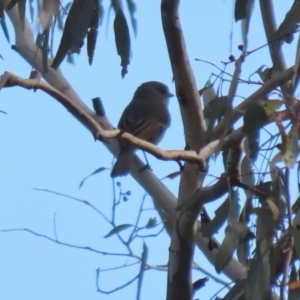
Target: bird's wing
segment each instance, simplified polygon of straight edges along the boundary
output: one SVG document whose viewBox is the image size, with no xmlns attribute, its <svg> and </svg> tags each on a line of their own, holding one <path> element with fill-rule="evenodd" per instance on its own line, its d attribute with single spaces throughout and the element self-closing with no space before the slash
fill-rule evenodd
<svg viewBox="0 0 300 300">
<path fill-rule="evenodd" d="M 160 122 L 156 119 L 146 119 L 142 118 L 136 119 L 127 118 L 122 124 L 122 129 L 130 133 L 139 138 L 150 142 L 155 144 L 159 142 L 162 136 L 163 131 L 164 133 L 165 126 Z"/>
</svg>

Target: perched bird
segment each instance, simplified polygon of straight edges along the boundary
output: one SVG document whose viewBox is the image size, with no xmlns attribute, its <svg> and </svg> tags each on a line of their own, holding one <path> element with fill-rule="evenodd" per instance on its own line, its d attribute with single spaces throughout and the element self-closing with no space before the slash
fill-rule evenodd
<svg viewBox="0 0 300 300">
<path fill-rule="evenodd" d="M 168 87 L 162 83 L 155 81 L 149 81 L 151 82 L 146 82 L 139 86 L 136 91 L 133 98 L 129 104 L 125 109 L 119 121 L 118 128 L 134 135 L 139 138 L 154 144 L 158 144 L 162 138 L 167 128 L 169 127 L 171 119 L 168 109 L 168 99 L 174 95 L 169 92 Z M 123 176 L 128 175 L 134 155 L 135 148 L 130 144 L 123 141 L 119 141 L 120 151 L 119 155 L 111 173 L 111 177 Z"/>
</svg>

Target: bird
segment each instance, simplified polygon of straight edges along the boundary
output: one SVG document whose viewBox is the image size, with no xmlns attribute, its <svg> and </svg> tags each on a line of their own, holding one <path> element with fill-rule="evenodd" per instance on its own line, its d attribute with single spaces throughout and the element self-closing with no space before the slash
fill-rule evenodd
<svg viewBox="0 0 300 300">
<path fill-rule="evenodd" d="M 118 128 L 133 135 L 138 138 L 145 140 L 156 145 L 160 142 L 163 137 L 166 130 L 170 125 L 171 121 L 171 117 L 168 108 L 169 98 L 174 96 L 165 84 L 157 81 L 150 81 L 141 84 L 135 92 L 131 101 L 122 113 L 120 120 L 118 124 Z M 130 143 L 120 140 L 119 143 L 120 152 L 111 173 L 111 177 L 126 176 L 129 172 L 134 156 L 135 148 Z"/>
</svg>

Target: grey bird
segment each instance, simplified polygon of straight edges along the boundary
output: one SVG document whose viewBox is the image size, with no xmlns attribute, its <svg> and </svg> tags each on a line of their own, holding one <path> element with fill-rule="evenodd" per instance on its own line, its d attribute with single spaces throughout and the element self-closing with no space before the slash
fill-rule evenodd
<svg viewBox="0 0 300 300">
<path fill-rule="evenodd" d="M 118 128 L 139 138 L 154 144 L 158 144 L 163 137 L 166 130 L 170 125 L 171 119 L 168 109 L 169 98 L 173 96 L 166 85 L 160 82 L 154 81 L 146 82 L 140 85 L 137 89 L 132 100 L 125 109 L 119 121 Z M 133 161 L 135 148 L 130 144 L 123 141 L 119 141 L 120 152 L 111 173 L 111 177 L 125 176 L 129 173 L 132 162 Z"/>
</svg>

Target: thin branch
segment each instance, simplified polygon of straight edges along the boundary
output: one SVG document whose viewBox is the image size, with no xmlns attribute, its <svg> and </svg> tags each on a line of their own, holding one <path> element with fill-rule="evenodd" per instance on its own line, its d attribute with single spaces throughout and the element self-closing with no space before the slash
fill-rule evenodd
<svg viewBox="0 0 300 300">
<path fill-rule="evenodd" d="M 286 168 L 285 176 L 285 180 L 284 184 L 286 189 L 286 201 L 288 213 L 288 221 L 289 225 L 288 232 L 290 244 L 289 245 L 288 253 L 286 254 L 283 269 L 283 273 L 282 280 L 280 288 L 280 299 L 284 300 L 285 298 L 285 289 L 288 282 L 289 276 L 289 269 L 291 262 L 293 254 L 294 246 L 294 239 L 292 233 L 293 220 L 292 219 L 292 207 L 291 202 L 289 185 L 290 183 L 290 169 Z"/>
<path fill-rule="evenodd" d="M 136 230 L 138 227 L 139 222 L 141 217 L 142 211 L 143 206 L 147 195 L 145 193 L 141 202 L 137 218 L 135 223 L 134 228 L 131 233 L 128 239 L 126 244 L 129 246 L 130 242 L 131 243 L 135 236 L 134 235 L 136 232 Z"/>
<path fill-rule="evenodd" d="M 91 131 L 95 138 L 101 141 L 108 139 L 114 139 L 118 138 L 132 144 L 136 147 L 152 154 L 159 159 L 166 160 L 172 160 L 176 161 L 183 160 L 198 164 L 201 170 L 205 170 L 206 168 L 205 158 L 200 157 L 195 151 L 172 150 L 166 151 L 159 148 L 153 144 L 134 136 L 119 129 L 108 130 L 102 129 L 106 126 L 101 127 L 95 119 L 79 107 L 70 99 L 60 92 L 46 83 L 42 81 L 27 79 L 23 79 L 9 72 L 6 72 L 1 76 L 0 87 L 12 87 L 19 86 L 29 90 L 33 89 L 34 90 L 40 89 L 48 94 L 59 102 Z"/>
<path fill-rule="evenodd" d="M 49 193 L 64 197 L 75 201 L 86 205 L 95 211 L 103 217 L 109 224 L 113 226 L 113 224 L 102 212 L 89 202 L 89 201 L 76 198 L 65 194 L 53 191 L 46 189 L 33 188 L 34 191 L 37 191 Z"/>
<path fill-rule="evenodd" d="M 90 251 L 93 252 L 104 255 L 117 256 L 132 257 L 132 255 L 123 253 L 113 253 L 101 251 L 87 246 L 80 246 L 67 243 L 54 239 L 46 235 L 42 234 L 40 234 L 32 230 L 25 228 L 15 228 L 17 229 L 12 229 L 0 230 L 0 232 L 5 233 L 9 232 L 13 232 L 24 231 L 34 235 L 48 240 L 52 242 L 56 243 L 60 245 L 67 246 L 73 248 Z"/>
<path fill-rule="evenodd" d="M 114 289 L 107 291 L 102 290 L 99 286 L 100 274 L 101 271 L 99 267 L 96 271 L 96 278 L 97 292 L 100 292 L 104 294 L 110 294 L 122 289 L 128 286 L 136 280 L 138 279 L 139 275 L 135 276 L 134 278 L 130 280 L 126 283 Z"/>
<path fill-rule="evenodd" d="M 279 86 L 286 82 L 292 78 L 294 72 L 293 67 L 291 67 L 276 76 L 273 77 L 269 80 L 261 87 L 257 91 L 252 94 L 235 108 L 230 119 L 230 125 L 234 124 L 243 114 L 243 113 L 249 106 L 253 102 L 260 98 L 265 97 L 274 89 Z M 210 136 L 210 141 L 214 141 L 220 137 L 223 131 L 223 127 L 225 122 L 224 118 L 213 130 Z"/>
<path fill-rule="evenodd" d="M 194 150 L 197 152 L 206 144 L 205 140 L 206 126 L 195 78 L 190 63 L 186 48 L 185 40 L 181 26 L 178 8 L 180 0 L 161 0 L 161 11 L 162 23 L 170 60 L 176 87 L 176 92 L 179 103 L 187 146 L 186 148 Z M 176 229 L 173 234 L 169 254 L 169 261 L 167 299 L 192 299 L 193 292 L 190 267 L 193 261 L 194 248 L 195 244 L 195 223 L 199 212 L 195 211 L 185 218 L 186 222 L 179 222 L 175 215 Z M 203 178 L 203 174 L 199 173 L 196 167 L 189 163 L 185 163 L 181 177 L 179 190 L 178 203 L 182 203 L 192 195 L 199 186 Z M 178 229 L 179 227 L 185 234 L 180 236 Z"/>
<path fill-rule="evenodd" d="M 263 22 L 268 44 L 269 44 L 270 55 L 273 63 L 273 73 L 278 74 L 276 73 L 281 73 L 286 70 L 286 64 L 284 56 L 281 47 L 278 46 L 275 40 L 275 35 L 277 28 L 275 17 L 274 9 L 272 0 L 260 0 L 260 5 Z M 280 84 L 280 86 L 283 92 L 283 95 L 288 106 L 292 106 L 295 102 L 294 100 L 290 95 L 292 94 L 291 85 L 286 82 L 284 82 Z"/>
<path fill-rule="evenodd" d="M 243 63 L 245 59 L 245 57 L 244 53 L 243 53 L 236 62 L 234 74 L 231 82 L 227 98 L 227 105 L 224 117 L 224 122 L 223 131 L 221 135 L 217 150 L 215 154 L 217 156 L 223 145 L 224 140 L 227 133 L 231 126 L 230 121 L 232 115 L 233 109 L 233 101 L 236 94 L 237 89 L 238 85 L 238 81 L 242 70 L 241 68 Z"/>
<path fill-rule="evenodd" d="M 230 283 L 216 276 L 212 273 L 208 271 L 202 267 L 198 264 L 194 262 L 193 265 L 193 269 L 199 271 L 210 278 L 214 280 L 215 282 L 225 286 L 229 288 L 230 288 L 229 285 Z"/>
<path fill-rule="evenodd" d="M 56 213 L 54 213 L 53 223 L 54 229 L 55 239 L 58 240 L 56 226 Z"/>
</svg>

